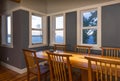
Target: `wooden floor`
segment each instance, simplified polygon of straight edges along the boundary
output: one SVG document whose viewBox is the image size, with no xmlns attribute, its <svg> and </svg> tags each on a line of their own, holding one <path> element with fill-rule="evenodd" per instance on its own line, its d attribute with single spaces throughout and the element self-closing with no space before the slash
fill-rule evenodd
<svg viewBox="0 0 120 81">
<path fill-rule="evenodd" d="M 21 74 L 19 74 L 6 68 L 2 66 L 0 66 L 0 81 L 27 81 L 27 73 Z M 37 81 L 37 77 L 33 75 L 30 75 L 30 77 L 31 81 Z M 47 81 L 50 81 L 50 77 L 49 76 L 45 77 L 47 78 Z M 75 77 L 77 77 L 78 76 L 72 77 L 78 79 Z M 79 80 L 74 80 L 77 81 Z M 78 71 L 78 70 L 77 69 L 77 71 Z M 78 74 L 77 73 L 77 75 L 78 75 Z"/>
<path fill-rule="evenodd" d="M 27 75 L 26 77 L 27 74 L 26 73 L 22 74 L 19 74 L 6 68 L 2 66 L 0 66 L 0 81 L 27 81 Z M 31 79 L 33 79 L 30 81 L 37 81 L 37 77 L 36 77 L 33 75 L 31 75 Z"/>
</svg>

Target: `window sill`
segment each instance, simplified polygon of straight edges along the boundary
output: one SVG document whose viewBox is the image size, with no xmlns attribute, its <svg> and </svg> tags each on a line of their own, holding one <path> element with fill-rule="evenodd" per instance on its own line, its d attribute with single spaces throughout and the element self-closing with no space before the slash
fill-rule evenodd
<svg viewBox="0 0 120 81">
<path fill-rule="evenodd" d="M 101 50 L 100 46 L 101 47 L 101 45 L 81 44 L 80 45 L 82 45 L 82 46 L 92 46 L 92 48 L 91 49 L 93 49 L 93 50 Z M 78 44 L 79 45 L 79 44 Z"/>
<path fill-rule="evenodd" d="M 29 45 L 29 48 L 41 47 L 42 46 L 47 46 L 49 44 L 35 44 L 33 45 Z"/>
<path fill-rule="evenodd" d="M 90 49 L 97 50 L 101 50 L 101 48 L 99 47 L 93 47 Z"/>
<path fill-rule="evenodd" d="M 9 45 L 4 44 L 0 45 L 2 47 L 13 48 L 13 45 Z"/>
</svg>

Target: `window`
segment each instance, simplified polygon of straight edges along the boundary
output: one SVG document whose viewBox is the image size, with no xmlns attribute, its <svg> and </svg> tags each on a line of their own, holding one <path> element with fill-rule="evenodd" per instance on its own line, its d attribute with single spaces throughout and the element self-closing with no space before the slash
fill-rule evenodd
<svg viewBox="0 0 120 81">
<path fill-rule="evenodd" d="M 30 47 L 29 45 L 30 49 L 32 47 L 37 47 L 42 46 L 47 44 L 46 37 L 47 39 L 46 34 L 47 36 L 46 29 L 46 20 L 44 19 L 47 19 L 43 16 L 36 14 L 31 14 L 30 18 L 31 16 L 30 20 L 31 18 L 30 22 L 31 20 L 31 24 L 30 28 L 31 26 L 30 31 Z M 43 22 L 44 20 L 44 24 Z"/>
<path fill-rule="evenodd" d="M 7 16 L 7 44 L 10 44 L 11 42 L 11 16 Z"/>
<path fill-rule="evenodd" d="M 43 41 L 42 27 L 42 17 L 38 16 L 32 15 L 32 44 L 42 43 Z"/>
<path fill-rule="evenodd" d="M 100 28 L 101 30 L 100 25 L 100 11 L 97 9 L 90 9 L 88 10 L 84 10 L 80 12 L 80 17 L 78 18 L 80 18 L 78 22 L 80 23 L 78 27 L 78 31 L 77 29 L 78 33 L 78 36 L 77 34 L 78 38 L 78 42 L 77 43 L 81 45 L 85 45 L 96 46 L 100 46 L 101 41 L 100 37 L 101 39 L 100 35 L 101 37 L 100 33 L 101 35 Z"/>
<path fill-rule="evenodd" d="M 55 18 L 56 23 L 55 24 L 55 43 L 63 43 L 64 42 L 63 33 L 64 29 L 63 24 L 63 16 L 59 16 Z"/>
<path fill-rule="evenodd" d="M 2 45 L 10 47 L 14 47 L 13 46 L 12 43 L 13 45 L 12 40 L 12 16 L 10 15 L 3 15 L 2 18 Z"/>
<path fill-rule="evenodd" d="M 52 23 L 53 21 L 51 28 L 52 32 L 51 30 L 52 34 L 51 36 L 52 40 L 51 38 L 51 44 L 64 44 L 65 42 L 65 35 L 64 30 L 65 32 L 64 23 L 64 15 L 57 15 L 52 17 Z"/>
<path fill-rule="evenodd" d="M 92 10 L 88 11 L 85 11 L 81 13 L 82 18 L 81 19 L 82 27 L 81 25 L 82 39 L 82 44 L 97 44 L 97 23 L 98 19 L 97 14 L 97 10 Z"/>
</svg>

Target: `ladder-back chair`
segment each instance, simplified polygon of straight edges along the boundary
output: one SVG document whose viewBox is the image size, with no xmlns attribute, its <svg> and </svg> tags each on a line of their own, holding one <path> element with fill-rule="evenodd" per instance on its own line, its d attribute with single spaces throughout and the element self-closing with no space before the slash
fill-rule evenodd
<svg viewBox="0 0 120 81">
<path fill-rule="evenodd" d="M 62 51 L 66 51 L 66 45 L 64 44 L 54 44 L 54 50 L 56 51 L 57 50 Z"/>
<path fill-rule="evenodd" d="M 50 80 L 53 81 L 74 81 L 72 80 L 71 65 L 69 59 L 69 58 L 71 55 L 62 54 L 58 54 L 51 52 L 47 52 L 48 56 L 48 58 L 50 69 Z"/>
<path fill-rule="evenodd" d="M 93 57 L 95 58 L 87 56 L 84 58 L 88 59 L 88 77 L 89 81 L 120 81 L 120 61 L 118 58 L 117 60 L 115 59 L 99 58 L 97 58 Z"/>
<path fill-rule="evenodd" d="M 33 74 L 36 75 L 38 77 L 38 81 L 41 81 L 41 79 L 45 79 L 46 76 L 48 75 L 49 69 L 48 69 L 48 66 L 44 66 L 44 65 L 39 65 L 39 62 L 36 55 L 36 51 L 35 50 L 30 50 L 30 49 L 23 49 L 23 53 L 25 58 L 25 61 L 26 61 L 26 66 L 27 66 L 27 80 L 30 81 L 30 74 Z M 43 78 L 44 77 L 44 78 Z"/>
<path fill-rule="evenodd" d="M 80 53 L 86 54 L 90 54 L 90 49 L 93 47 L 89 46 L 76 45 L 75 48 L 75 52 Z"/>
<path fill-rule="evenodd" d="M 116 48 L 106 47 L 101 47 L 102 51 L 102 56 L 104 56 L 114 58 L 119 58 L 120 54 L 120 48 Z"/>
</svg>

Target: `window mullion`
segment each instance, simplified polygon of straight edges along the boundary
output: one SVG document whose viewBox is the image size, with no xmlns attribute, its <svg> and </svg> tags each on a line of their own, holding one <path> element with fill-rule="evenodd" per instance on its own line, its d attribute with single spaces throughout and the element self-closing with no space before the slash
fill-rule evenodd
<svg viewBox="0 0 120 81">
<path fill-rule="evenodd" d="M 32 30 L 41 31 L 42 31 L 42 29 L 38 29 L 32 28 Z"/>
</svg>

